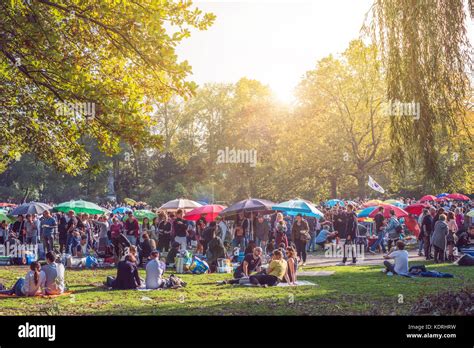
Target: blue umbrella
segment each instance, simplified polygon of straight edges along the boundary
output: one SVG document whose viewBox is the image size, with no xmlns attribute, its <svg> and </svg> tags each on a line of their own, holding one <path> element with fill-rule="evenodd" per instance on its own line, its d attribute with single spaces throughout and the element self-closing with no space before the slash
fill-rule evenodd
<svg viewBox="0 0 474 348">
<path fill-rule="evenodd" d="M 134 211 L 133 210 L 127 207 L 119 207 L 115 209 L 112 212 L 115 214 L 124 214 L 130 212 Z"/>
<path fill-rule="evenodd" d="M 300 213 L 303 215 L 308 216 L 316 217 L 320 218 L 325 215 L 320 211 L 310 202 L 304 200 L 298 199 L 294 199 L 272 206 L 272 210 L 284 211 L 289 215 L 296 215 Z"/>
<path fill-rule="evenodd" d="M 376 209 L 378 209 L 378 206 L 370 206 L 372 207 L 368 207 L 360 211 L 357 215 L 360 218 L 365 217 L 369 217 L 370 214 Z"/>
<path fill-rule="evenodd" d="M 333 207 L 337 204 L 339 204 L 339 206 L 345 206 L 345 204 L 342 200 L 336 199 L 333 199 L 329 200 L 324 204 L 328 207 Z"/>
<path fill-rule="evenodd" d="M 448 193 L 443 193 L 439 194 L 435 197 L 440 198 L 441 198 L 446 196 L 450 194 Z"/>
</svg>

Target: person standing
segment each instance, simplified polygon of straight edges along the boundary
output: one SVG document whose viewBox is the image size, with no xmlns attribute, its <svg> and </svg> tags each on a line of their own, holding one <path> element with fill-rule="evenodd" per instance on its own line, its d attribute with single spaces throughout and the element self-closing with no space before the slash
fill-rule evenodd
<svg viewBox="0 0 474 348">
<path fill-rule="evenodd" d="M 356 250 L 354 242 L 357 232 L 357 228 L 358 224 L 357 219 L 357 215 L 355 214 L 353 204 L 348 204 L 347 209 L 346 216 L 344 220 L 346 221 L 346 226 L 344 234 L 347 235 L 343 247 L 343 261 L 338 265 L 345 265 L 347 260 L 347 255 L 349 250 L 351 251 L 350 254 L 352 254 L 352 264 L 357 264 L 356 254 Z"/>
<path fill-rule="evenodd" d="M 424 251 L 426 259 L 426 260 L 430 260 L 434 257 L 431 254 L 431 236 L 433 232 L 434 226 L 434 218 L 436 214 L 436 209 L 433 207 L 431 207 L 428 214 L 423 218 L 422 225 L 423 237 Z"/>
<path fill-rule="evenodd" d="M 455 215 L 452 211 L 450 211 L 447 216 L 448 234 L 446 238 L 446 242 L 448 258 L 448 261 L 454 261 L 454 253 L 455 237 L 458 231 L 458 226 L 456 222 Z"/>
<path fill-rule="evenodd" d="M 375 254 L 375 251 L 379 245 L 381 248 L 383 253 L 387 252 L 386 251 L 384 243 L 384 225 L 385 219 L 383 214 L 384 210 L 384 206 L 383 208 L 382 206 L 378 208 L 378 212 L 377 213 L 374 217 L 375 227 L 375 232 L 377 236 L 377 240 L 376 241 L 371 247 L 369 251 L 373 254 Z"/>
<path fill-rule="evenodd" d="M 395 212 L 394 210 L 390 210 L 390 217 L 385 230 L 388 236 L 388 252 L 390 252 L 393 244 L 395 246 L 397 241 L 400 239 L 400 234 L 402 229 L 400 223 L 396 217 Z"/>
<path fill-rule="evenodd" d="M 68 237 L 67 232 L 68 217 L 64 213 L 60 213 L 58 221 L 58 234 L 59 250 L 61 254 L 66 252 L 67 250 L 67 241 Z"/>
<path fill-rule="evenodd" d="M 438 216 L 438 220 L 434 226 L 434 230 L 432 234 L 431 242 L 434 248 L 434 263 L 444 262 L 444 257 L 446 246 L 446 238 L 448 234 L 448 226 L 446 222 L 446 215 L 442 214 Z"/>
<path fill-rule="evenodd" d="M 418 219 L 418 224 L 420 227 L 420 232 L 417 239 L 418 239 L 419 243 L 418 250 L 418 256 L 423 256 L 424 244 L 424 237 L 423 224 L 423 220 L 426 215 L 428 215 L 428 209 L 423 209 L 422 213 Z"/>
<path fill-rule="evenodd" d="M 255 223 L 255 232 L 256 242 L 257 246 L 261 247 L 265 254 L 266 250 L 266 245 L 268 241 L 270 228 L 268 222 L 263 219 L 265 218 L 261 215 L 259 215 Z"/>
<path fill-rule="evenodd" d="M 66 252 L 70 254 L 72 254 L 72 249 L 71 249 L 74 238 L 75 240 L 74 232 L 77 227 L 78 223 L 78 219 L 76 218 L 75 213 L 73 210 L 69 210 L 71 211 L 68 211 L 68 215 L 69 219 L 66 226 L 67 239 L 66 246 Z"/>
<path fill-rule="evenodd" d="M 133 212 L 128 212 L 128 217 L 124 224 L 124 231 L 127 238 L 132 245 L 136 245 L 138 244 L 139 236 L 139 229 L 140 231 L 138 220 L 133 216 Z"/>
<path fill-rule="evenodd" d="M 26 239 L 25 237 L 26 233 L 25 226 L 25 221 L 23 215 L 19 215 L 17 218 L 17 221 L 14 222 L 12 226 L 12 232 L 14 232 L 22 245 L 24 243 Z"/>
<path fill-rule="evenodd" d="M 159 219 L 160 221 L 158 227 L 158 249 L 161 253 L 163 250 L 167 252 L 170 250 L 171 234 L 172 227 L 171 223 L 168 219 L 168 215 L 164 212 L 160 212 L 159 215 Z"/>
<path fill-rule="evenodd" d="M 295 242 L 298 257 L 302 263 L 303 267 L 305 265 L 307 256 L 306 249 L 307 248 L 306 244 L 311 238 L 309 234 L 309 226 L 306 220 L 303 220 L 302 214 L 298 214 L 296 217 L 296 221 L 293 223 L 291 235 L 292 240 Z"/>
<path fill-rule="evenodd" d="M 218 235 L 224 243 L 226 240 L 228 230 L 228 228 L 224 220 L 221 216 L 217 216 L 216 221 L 218 225 Z"/>
<path fill-rule="evenodd" d="M 46 253 L 54 251 L 53 250 L 53 233 L 57 224 L 56 220 L 53 218 L 48 210 L 43 211 L 43 218 L 41 221 L 41 225 L 42 235 L 44 247 Z"/>
<path fill-rule="evenodd" d="M 37 243 L 37 237 L 38 231 L 36 222 L 33 219 L 32 215 L 28 214 L 26 216 L 25 226 L 26 234 L 26 244 L 31 244 L 36 245 Z"/>
<path fill-rule="evenodd" d="M 173 221 L 173 225 L 175 236 L 175 241 L 180 244 L 180 249 L 182 250 L 186 250 L 187 248 L 187 226 L 186 221 L 183 220 L 183 211 L 182 209 L 178 209 L 176 213 L 177 218 Z"/>
</svg>

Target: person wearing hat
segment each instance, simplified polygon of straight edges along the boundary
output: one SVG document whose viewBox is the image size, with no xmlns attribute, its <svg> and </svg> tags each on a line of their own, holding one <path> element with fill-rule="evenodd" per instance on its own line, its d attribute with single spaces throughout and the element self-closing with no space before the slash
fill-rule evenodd
<svg viewBox="0 0 474 348">
<path fill-rule="evenodd" d="M 145 283 L 147 289 L 157 289 L 161 287 L 163 282 L 162 276 L 165 271 L 166 267 L 163 262 L 159 260 L 159 253 L 157 250 L 153 250 L 150 255 L 148 263 L 146 265 L 146 276 Z"/>
</svg>

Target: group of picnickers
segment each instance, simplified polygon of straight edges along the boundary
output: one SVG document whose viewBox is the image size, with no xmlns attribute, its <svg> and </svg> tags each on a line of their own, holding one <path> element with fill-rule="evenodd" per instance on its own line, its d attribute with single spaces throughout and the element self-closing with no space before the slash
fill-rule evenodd
<svg viewBox="0 0 474 348">
<path fill-rule="evenodd" d="M 243 261 L 234 273 L 234 280 L 248 275 L 251 283 L 257 285 L 274 285 L 280 281 L 295 282 L 297 267 L 306 265 L 308 253 L 326 249 L 329 244 L 341 245 L 343 252 L 342 266 L 350 259 L 353 265 L 357 263 L 356 245 L 362 243 L 369 253 L 383 252 L 386 258 L 404 257 L 405 253 L 396 253 L 405 249 L 407 240 L 419 240 L 418 253 L 435 262 L 453 261 L 455 257 L 454 249 L 470 243 L 470 230 L 473 224 L 472 201 L 445 199 L 419 202 L 412 199 L 391 200 L 390 202 L 359 200 L 349 201 L 333 200 L 316 204 L 302 200 L 294 200 L 277 204 L 262 200 L 251 199 L 239 202 L 229 207 L 211 205 L 205 206 L 197 205 L 180 208 L 181 200 L 169 209 L 138 209 L 125 205 L 107 206 L 113 211 L 97 206 L 99 210 L 76 209 L 73 205 L 70 210 L 45 209 L 31 213 L 17 214 L 15 221 L 0 221 L 0 244 L 41 244 L 45 256 L 54 252 L 58 255 L 67 254 L 77 257 L 92 255 L 110 258 L 126 272 L 125 261 L 144 267 L 152 260 L 156 260 L 154 274 L 163 274 L 166 265 L 173 265 L 175 258 L 181 250 L 190 250 L 208 260 L 210 271 L 216 271 L 218 260 L 243 253 Z M 251 277 L 252 271 L 256 271 L 268 260 L 268 267 L 265 274 L 260 272 Z M 396 273 L 392 266 L 386 263 L 387 268 Z"/>
</svg>

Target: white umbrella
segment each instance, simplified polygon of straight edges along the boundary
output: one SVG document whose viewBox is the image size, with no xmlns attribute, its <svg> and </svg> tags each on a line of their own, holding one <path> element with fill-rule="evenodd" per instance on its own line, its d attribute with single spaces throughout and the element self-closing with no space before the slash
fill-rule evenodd
<svg viewBox="0 0 474 348">
<path fill-rule="evenodd" d="M 179 199 L 172 200 L 162 205 L 159 209 L 160 210 L 165 210 L 192 209 L 203 206 L 201 204 L 191 200 L 181 198 Z"/>
</svg>

